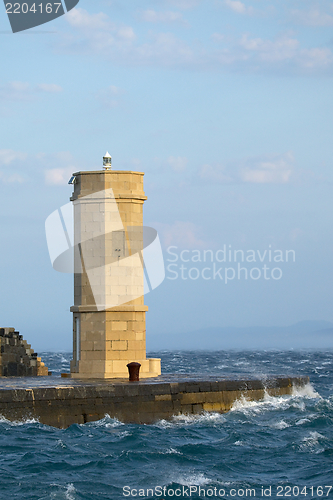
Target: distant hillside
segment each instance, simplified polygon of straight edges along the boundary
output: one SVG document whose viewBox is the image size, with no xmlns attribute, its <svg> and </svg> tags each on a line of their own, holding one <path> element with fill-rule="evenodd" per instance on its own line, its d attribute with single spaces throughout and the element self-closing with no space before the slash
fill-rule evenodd
<svg viewBox="0 0 333 500">
<path fill-rule="evenodd" d="M 209 350 L 238 349 L 262 349 L 333 348 L 333 323 L 325 321 L 301 321 L 292 325 L 283 327 L 246 327 L 242 328 L 232 327 L 212 327 L 185 333 L 155 334 L 155 335 L 147 333 L 147 350 L 171 349 L 190 350 L 194 349 Z"/>
</svg>

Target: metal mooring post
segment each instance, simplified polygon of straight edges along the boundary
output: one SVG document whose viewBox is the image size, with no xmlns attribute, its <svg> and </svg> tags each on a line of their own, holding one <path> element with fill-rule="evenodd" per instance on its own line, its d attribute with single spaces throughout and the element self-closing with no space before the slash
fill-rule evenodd
<svg viewBox="0 0 333 500">
<path fill-rule="evenodd" d="M 139 372 L 141 365 L 140 363 L 136 362 L 132 362 L 128 364 L 127 365 L 129 373 L 129 381 L 133 382 L 135 381 L 139 381 Z"/>
</svg>

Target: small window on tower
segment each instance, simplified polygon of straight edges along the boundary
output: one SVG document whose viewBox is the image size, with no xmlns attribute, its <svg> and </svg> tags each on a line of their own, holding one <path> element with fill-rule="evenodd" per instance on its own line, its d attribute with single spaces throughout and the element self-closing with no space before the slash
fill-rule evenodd
<svg viewBox="0 0 333 500">
<path fill-rule="evenodd" d="M 80 360 L 80 320 L 79 316 L 75 316 L 74 321 L 74 338 L 75 346 L 74 344 L 75 360 L 76 362 Z"/>
<path fill-rule="evenodd" d="M 125 257 L 125 243 L 126 245 L 125 238 L 125 231 L 116 231 L 112 232 L 112 256 L 117 258 L 119 259 Z"/>
</svg>

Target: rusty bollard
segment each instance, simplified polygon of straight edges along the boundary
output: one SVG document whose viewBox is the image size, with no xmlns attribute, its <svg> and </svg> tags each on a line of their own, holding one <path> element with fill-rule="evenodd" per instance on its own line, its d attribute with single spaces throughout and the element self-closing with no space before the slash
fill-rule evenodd
<svg viewBox="0 0 333 500">
<path fill-rule="evenodd" d="M 127 365 L 129 373 L 129 380 L 130 382 L 139 381 L 139 372 L 141 365 L 140 363 L 136 362 L 132 362 L 128 364 Z"/>
</svg>

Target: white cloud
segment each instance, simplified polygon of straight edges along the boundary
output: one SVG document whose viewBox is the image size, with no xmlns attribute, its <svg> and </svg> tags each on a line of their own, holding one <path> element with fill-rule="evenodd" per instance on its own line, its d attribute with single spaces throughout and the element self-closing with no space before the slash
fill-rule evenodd
<svg viewBox="0 0 333 500">
<path fill-rule="evenodd" d="M 44 175 L 45 184 L 50 185 L 67 185 L 69 180 L 73 173 L 83 168 L 82 165 L 78 166 L 78 159 L 73 156 L 69 151 L 60 151 L 60 152 L 51 154 L 42 152 L 34 155 L 34 163 Z M 44 169 L 47 164 L 48 168 Z"/>
<path fill-rule="evenodd" d="M 289 152 L 284 155 L 268 159 L 247 161 L 250 164 L 240 169 L 239 177 L 242 182 L 249 183 L 258 183 L 262 184 L 271 183 L 288 183 L 291 179 L 293 171 L 293 166 L 294 158 L 291 152 Z"/>
<path fill-rule="evenodd" d="M 328 68 L 332 67 L 333 57 L 332 51 L 328 48 L 313 48 L 309 49 L 300 51 L 298 58 L 299 64 L 301 68 L 312 70 Z"/>
<path fill-rule="evenodd" d="M 136 36 L 132 27 L 112 22 L 105 13 L 91 14 L 80 8 L 75 8 L 67 14 L 65 19 L 71 26 L 71 30 L 70 34 L 64 36 L 61 46 L 62 50 L 87 53 L 94 56 L 101 55 L 109 59 L 117 61 L 121 64 L 137 63 L 140 56 L 135 50 L 135 46 Z"/>
<path fill-rule="evenodd" d="M 152 62 L 162 64 L 166 66 L 175 66 L 191 64 L 195 61 L 195 55 L 191 48 L 184 42 L 178 38 L 172 33 L 159 33 L 152 36 L 152 43 L 143 45 L 138 49 L 138 53 L 141 57 L 142 62 L 150 63 Z"/>
<path fill-rule="evenodd" d="M 245 169 L 241 171 L 240 177 L 243 182 L 258 183 L 286 183 L 290 180 L 291 170 L 281 170 L 273 169 L 271 165 L 268 164 L 264 165 L 263 163 L 262 168 L 258 169 Z"/>
<path fill-rule="evenodd" d="M 62 91 L 63 90 L 62 87 L 56 84 L 40 84 L 36 86 L 36 89 L 44 92 L 53 93 L 57 93 Z"/>
<path fill-rule="evenodd" d="M 75 169 L 75 167 L 68 167 L 66 168 L 56 168 L 47 170 L 44 172 L 45 176 L 45 183 L 48 185 L 64 185 L 68 184 L 68 181 L 72 174 Z"/>
<path fill-rule="evenodd" d="M 0 182 L 7 184 L 10 183 L 21 183 L 25 182 L 25 178 L 16 170 L 21 170 L 22 162 L 26 160 L 27 155 L 25 153 L 19 152 L 9 149 L 2 149 L 0 152 L 0 166 L 5 167 L 5 170 L 0 170 Z M 11 168 L 8 171 L 8 166 Z"/>
<path fill-rule="evenodd" d="M 76 28 L 82 32 L 90 35 L 91 40 L 95 40 L 96 48 L 105 46 L 110 48 L 118 42 L 121 41 L 134 41 L 136 37 L 132 27 L 124 25 L 118 25 L 115 23 L 111 22 L 110 18 L 104 13 L 92 14 L 81 8 L 75 8 L 68 13 L 66 17 L 67 22 L 73 27 Z"/>
<path fill-rule="evenodd" d="M 83 9 L 74 9 L 65 18 L 72 26 L 71 34 L 63 38 L 63 48 L 67 51 L 82 52 L 94 55 L 100 55 L 116 63 L 137 66 L 149 65 L 187 69 L 240 71 L 254 73 L 307 74 L 326 74 L 331 75 L 333 70 L 333 54 L 331 49 L 327 47 L 317 47 L 303 48 L 299 40 L 294 36 L 284 34 L 272 39 L 263 38 L 244 33 L 237 38 L 227 37 L 222 33 L 212 33 L 211 38 L 219 45 L 213 47 L 205 46 L 197 39 L 198 33 L 191 43 L 171 32 L 164 33 L 148 31 L 145 35 L 138 37 L 131 26 L 121 25 L 113 22 L 104 14 L 90 14 Z M 149 10 L 145 13 L 152 21 L 164 13 Z M 235 0 L 227 0 L 241 12 L 243 3 Z"/>
<path fill-rule="evenodd" d="M 124 92 L 121 88 L 114 85 L 112 85 L 108 87 L 108 92 L 109 90 L 110 94 L 117 95 L 119 95 L 123 93 Z"/>
<path fill-rule="evenodd" d="M 185 157 L 179 157 L 181 156 L 176 157 L 170 156 L 167 161 L 168 163 L 174 171 L 179 172 L 184 171 L 186 168 L 188 163 L 188 159 Z"/>
<path fill-rule="evenodd" d="M 2 171 L 0 171 L 0 182 L 4 183 L 2 184 L 7 184 L 14 183 L 21 184 L 25 182 L 25 178 L 19 174 L 17 173 L 9 174 Z"/>
<path fill-rule="evenodd" d="M 0 86 L 0 99 L 8 100 L 13 101 L 28 101 L 32 99 L 39 93 L 45 92 L 48 93 L 53 93 L 62 91 L 62 89 L 59 85 L 53 84 L 38 84 L 34 86 L 26 82 L 12 81 Z"/>
<path fill-rule="evenodd" d="M 331 75 L 333 68 L 333 54 L 330 48 L 324 47 L 302 48 L 298 39 L 289 35 L 281 35 L 272 40 L 259 37 L 251 37 L 248 33 L 244 33 L 238 40 L 230 43 L 223 34 L 214 33 L 211 38 L 219 44 L 220 48 L 215 53 L 211 53 L 212 60 L 217 59 L 221 67 L 227 67 L 231 69 L 261 73 L 304 74 L 309 74 L 324 73 Z"/>
<path fill-rule="evenodd" d="M 21 183 L 25 182 L 29 179 L 34 179 L 35 183 L 40 184 L 44 178 L 45 185 L 66 185 L 73 172 L 78 171 L 82 165 L 78 166 L 78 160 L 70 152 L 62 151 L 55 153 L 45 153 L 41 152 L 32 154 L 28 154 L 10 149 L 2 149 L 0 152 L 0 183 Z"/>
<path fill-rule="evenodd" d="M 224 4 L 229 8 L 235 12 L 241 14 L 251 14 L 253 10 L 252 7 L 248 7 L 242 2 L 238 0 L 224 0 Z"/>
<path fill-rule="evenodd" d="M 270 40 L 259 38 L 250 38 L 248 34 L 244 34 L 239 41 L 239 46 L 243 49 L 238 60 L 242 59 L 248 63 L 256 64 L 260 64 L 262 69 L 288 70 L 289 69 L 305 71 L 312 70 L 322 70 L 332 66 L 333 60 L 333 55 L 331 50 L 327 48 L 322 48 L 302 49 L 298 40 L 289 36 L 281 36 L 274 40 Z"/>
<path fill-rule="evenodd" d="M 180 12 L 166 11 L 157 11 L 149 9 L 142 12 L 140 17 L 143 21 L 153 23 L 174 23 L 176 22 L 185 23 L 182 15 Z"/>
<path fill-rule="evenodd" d="M 89 16 L 94 16 L 85 11 L 80 14 L 83 20 L 81 23 L 75 16 L 75 23 L 73 23 L 69 12 L 66 18 L 70 24 L 78 29 L 80 37 L 80 43 L 75 42 L 75 32 L 70 37 L 63 40 L 63 48 L 75 51 L 79 50 L 93 54 L 100 54 L 111 60 L 116 61 L 122 64 L 147 65 L 155 64 L 167 66 L 183 64 L 193 58 L 193 53 L 186 43 L 177 37 L 172 33 L 149 33 L 150 38 L 149 42 L 139 43 L 132 27 L 128 26 L 118 25 L 108 20 L 107 25 L 103 16 L 103 22 L 102 29 L 98 30 L 91 29 L 95 22 L 94 17 L 91 24 L 88 22 Z M 76 10 L 83 11 L 83 9 L 73 9 Z"/>
<path fill-rule="evenodd" d="M 294 158 L 291 152 L 280 155 L 274 155 L 256 158 L 248 158 L 244 160 L 236 162 L 232 162 L 227 165 L 215 164 L 217 165 L 204 165 L 199 171 L 199 176 L 203 181 L 217 183 L 255 183 L 264 184 L 273 183 L 280 184 L 291 182 L 294 172 Z"/>
<path fill-rule="evenodd" d="M 9 165 L 14 162 L 19 162 L 25 160 L 27 156 L 25 153 L 19 152 L 9 149 L 3 149 L 1 150 L 0 151 L 0 165 Z"/>
<path fill-rule="evenodd" d="M 30 100 L 32 94 L 30 85 L 28 83 L 16 81 L 14 81 L 0 86 L 0 98 L 7 100 L 13 100 L 17 101 L 18 100 L 23 101 Z"/>
<path fill-rule="evenodd" d="M 74 27 L 81 29 L 85 29 L 94 30 L 98 31 L 107 29 L 109 24 L 109 19 L 107 15 L 103 13 L 91 14 L 81 8 L 76 8 L 67 13 L 66 20 Z"/>
<path fill-rule="evenodd" d="M 135 40 L 136 38 L 136 36 L 132 27 L 128 26 L 122 26 L 124 27 L 120 27 L 117 29 L 117 33 L 118 37 L 124 41 L 126 41 L 130 42 Z"/>
<path fill-rule="evenodd" d="M 239 45 L 249 53 L 254 53 L 263 61 L 271 62 L 287 60 L 295 57 L 299 46 L 298 40 L 290 37 L 281 37 L 274 41 L 261 39 L 262 38 L 251 38 L 245 33 L 240 40 Z"/>
<path fill-rule="evenodd" d="M 333 16 L 327 13 L 322 12 L 318 9 L 303 10 L 299 10 L 295 9 L 290 12 L 291 17 L 294 22 L 307 26 L 315 26 L 320 27 L 329 26 L 333 26 Z"/>
</svg>

